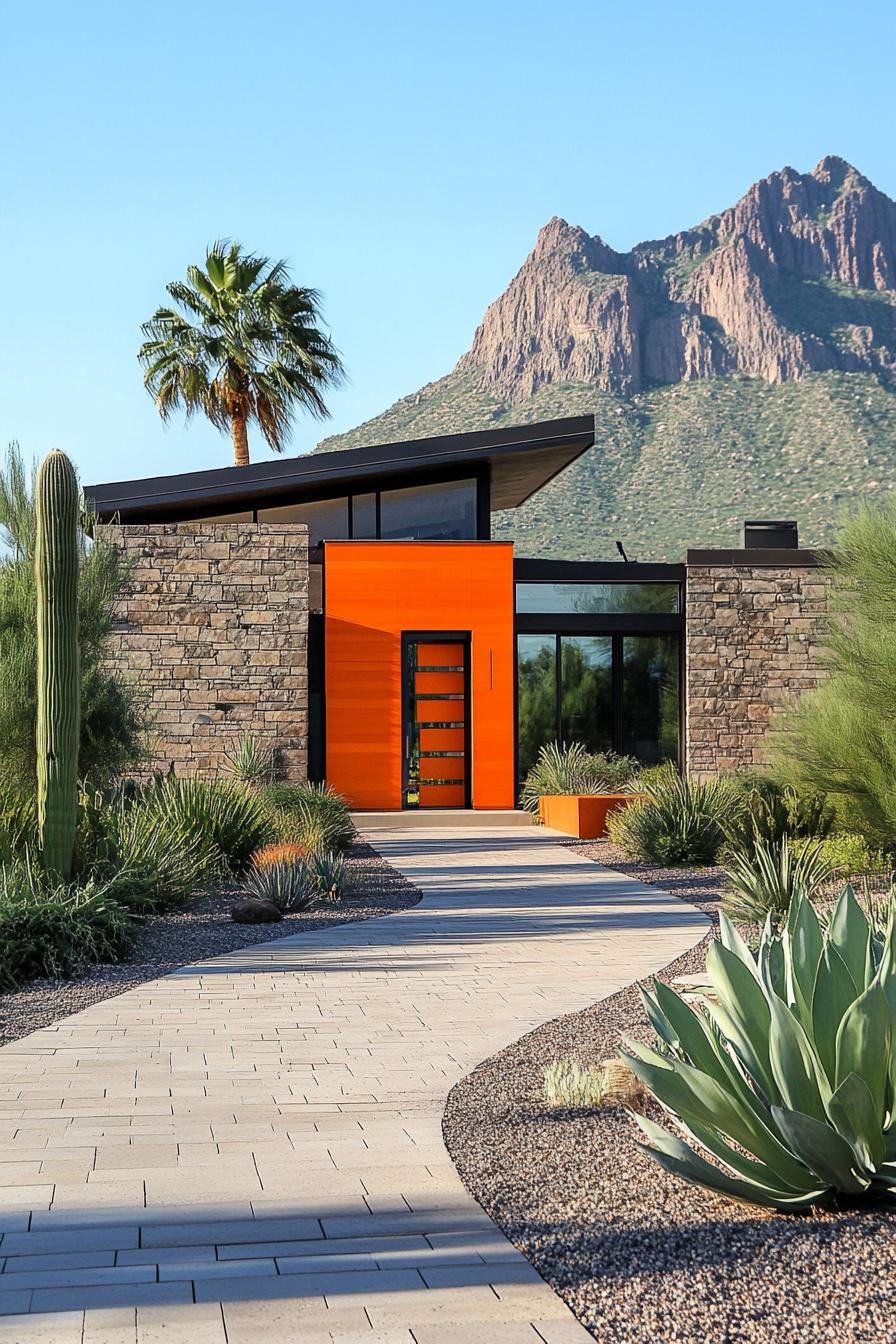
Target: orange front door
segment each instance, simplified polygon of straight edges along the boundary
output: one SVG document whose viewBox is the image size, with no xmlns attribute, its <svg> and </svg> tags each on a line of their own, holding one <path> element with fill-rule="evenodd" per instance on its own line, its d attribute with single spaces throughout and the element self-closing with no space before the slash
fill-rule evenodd
<svg viewBox="0 0 896 1344">
<path fill-rule="evenodd" d="M 462 808 L 470 805 L 469 773 L 468 639 L 432 636 L 421 637 L 405 634 L 403 640 L 404 740 L 404 806 L 408 808 Z"/>
</svg>

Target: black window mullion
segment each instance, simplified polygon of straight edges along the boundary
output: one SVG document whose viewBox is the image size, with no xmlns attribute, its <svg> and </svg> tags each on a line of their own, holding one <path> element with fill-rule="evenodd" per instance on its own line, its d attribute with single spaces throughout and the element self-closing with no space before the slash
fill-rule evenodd
<svg viewBox="0 0 896 1344">
<path fill-rule="evenodd" d="M 615 633 L 612 638 L 612 671 L 611 676 L 612 688 L 613 710 L 612 738 L 615 752 L 622 754 L 623 727 L 623 634 Z"/>
<path fill-rule="evenodd" d="M 561 665 L 562 651 L 561 634 L 556 634 L 555 659 L 555 707 L 557 732 L 556 739 L 558 743 L 563 743 L 562 696 L 562 669 Z"/>
</svg>

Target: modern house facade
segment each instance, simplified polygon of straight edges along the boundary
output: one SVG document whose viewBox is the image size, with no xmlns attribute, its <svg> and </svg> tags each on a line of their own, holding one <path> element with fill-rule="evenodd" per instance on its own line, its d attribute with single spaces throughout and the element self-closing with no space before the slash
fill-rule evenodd
<svg viewBox="0 0 896 1344">
<path fill-rule="evenodd" d="M 130 588 L 120 607 L 114 657 L 146 683 L 156 718 L 156 764 L 194 773 L 216 772 L 230 744 L 248 732 L 276 746 L 286 777 L 326 778 L 359 809 L 512 808 L 524 774 L 543 743 L 559 740 L 631 754 L 650 764 L 669 759 L 699 774 L 754 761 L 773 704 L 818 679 L 815 646 L 825 610 L 825 588 L 814 553 L 799 550 L 786 527 L 741 551 L 690 552 L 683 565 L 552 561 L 515 556 L 512 543 L 491 540 L 491 513 L 521 505 L 595 441 L 592 417 L 577 418 L 89 488 L 86 494 L 132 564 Z"/>
</svg>

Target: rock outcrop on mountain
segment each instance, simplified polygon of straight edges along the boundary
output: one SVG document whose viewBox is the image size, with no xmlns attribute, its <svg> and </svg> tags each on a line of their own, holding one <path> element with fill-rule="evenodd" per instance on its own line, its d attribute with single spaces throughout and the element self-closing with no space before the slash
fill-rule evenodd
<svg viewBox="0 0 896 1344">
<path fill-rule="evenodd" d="M 585 231 L 555 217 L 541 230 L 534 249 L 503 295 L 490 306 L 458 371 L 476 370 L 481 382 L 510 403 L 519 403 L 550 382 L 584 382 L 625 397 L 650 386 L 738 372 L 776 383 L 827 370 L 891 372 L 896 368 L 896 205 L 842 159 L 827 157 L 808 175 L 786 168 L 755 184 L 734 207 L 687 231 L 619 253 Z"/>
<path fill-rule="evenodd" d="M 842 159 L 827 157 L 808 175 L 786 168 L 755 184 L 736 205 L 695 228 L 618 253 L 598 237 L 555 217 L 541 230 L 533 251 L 503 294 L 488 309 L 468 351 L 449 373 L 348 433 L 326 441 L 320 447 L 351 447 L 591 412 L 596 422 L 595 446 L 524 506 L 493 519 L 494 535 L 514 539 L 521 554 L 613 559 L 617 537 L 637 559 L 681 559 L 688 546 L 736 545 L 745 517 L 796 517 L 804 543 L 817 546 L 833 539 L 841 509 L 860 497 L 896 499 L 896 240 L 896 204 Z"/>
</svg>

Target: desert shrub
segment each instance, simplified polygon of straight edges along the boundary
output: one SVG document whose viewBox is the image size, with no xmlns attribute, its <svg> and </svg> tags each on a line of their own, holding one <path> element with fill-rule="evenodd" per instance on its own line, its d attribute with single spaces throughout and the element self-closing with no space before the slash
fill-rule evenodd
<svg viewBox="0 0 896 1344">
<path fill-rule="evenodd" d="M 864 836 L 855 833 L 837 832 L 826 837 L 820 844 L 820 853 L 834 874 L 844 879 L 869 874 L 885 873 L 893 868 L 892 857 L 881 849 L 872 847 Z M 798 855 L 813 844 L 810 839 L 797 839 L 791 845 Z"/>
<path fill-rule="evenodd" d="M 147 809 L 156 815 L 165 828 L 217 853 L 222 866 L 232 872 L 240 872 L 250 864 L 253 853 L 272 838 L 273 830 L 271 816 L 260 794 L 236 783 L 177 778 L 169 775 L 157 778 L 146 795 Z"/>
<path fill-rule="evenodd" d="M 344 854 L 327 850 L 311 851 L 304 861 L 306 880 L 316 899 L 332 902 L 342 899 L 351 890 L 352 878 Z"/>
<path fill-rule="evenodd" d="M 36 767 L 36 598 L 34 565 L 35 521 L 33 486 L 16 446 L 10 447 L 5 471 L 0 471 L 0 543 L 7 553 L 0 556 L 0 775 L 23 793 L 33 790 Z M 105 657 L 107 642 L 112 630 L 113 606 L 128 578 L 129 570 L 119 551 L 101 539 L 92 540 L 82 534 L 78 608 L 81 663 L 81 730 L 79 748 L 79 773 L 98 787 L 108 784 L 142 757 L 148 720 L 147 701 L 137 682 L 124 677 Z"/>
<path fill-rule="evenodd" d="M 119 960 L 131 946 L 135 925 L 132 917 L 117 903 L 108 885 L 93 879 L 80 885 L 59 884 L 47 879 L 41 868 L 26 856 L 0 868 L 0 989 L 11 990 L 39 976 L 58 977 L 70 975 L 84 964 Z"/>
<path fill-rule="evenodd" d="M 253 736 L 245 735 L 225 754 L 225 767 L 229 775 L 239 782 L 255 787 L 265 786 L 271 783 L 275 772 L 275 751 L 273 747 L 264 746 Z"/>
<path fill-rule="evenodd" d="M 795 704 L 778 715 L 773 742 L 773 761 L 779 777 L 826 793 L 836 809 L 839 828 L 864 834 L 874 846 L 892 849 L 896 843 L 896 720 L 891 709 L 896 700 L 896 503 L 880 507 L 864 504 L 843 522 L 826 573 L 831 582 L 830 619 L 822 640 L 821 661 L 829 674 L 818 687 L 803 694 Z"/>
<path fill-rule="evenodd" d="M 538 813 L 540 797 L 548 795 L 614 793 L 627 792 L 631 790 L 638 773 L 638 762 L 632 757 L 618 756 L 613 753 L 590 753 L 581 742 L 575 742 L 567 746 L 554 742 L 541 747 L 535 764 L 526 777 L 520 796 L 520 806 L 531 813 Z"/>
<path fill-rule="evenodd" d="M 618 1059 L 605 1060 L 596 1066 L 583 1066 L 573 1059 L 556 1060 L 544 1070 L 543 1096 L 547 1105 L 553 1108 L 575 1109 L 608 1106 L 626 1106 L 632 1109 L 640 1109 L 647 1092 L 628 1066 Z"/>
<path fill-rule="evenodd" d="M 732 855 L 726 870 L 729 885 L 724 898 L 725 908 L 730 917 L 746 923 L 764 923 L 768 916 L 776 923 L 786 917 L 794 900 L 811 898 L 833 873 L 819 843 L 809 844 L 796 853 L 786 836 L 781 840 L 770 842 L 756 839 L 752 852 Z"/>
<path fill-rule="evenodd" d="M 304 909 L 315 899 L 315 893 L 308 880 L 304 862 L 279 862 L 259 867 L 253 867 L 245 875 L 242 885 L 243 894 L 249 899 L 269 902 L 282 912 Z"/>
<path fill-rule="evenodd" d="M 253 854 L 251 862 L 253 868 L 264 868 L 280 863 L 299 863 L 306 857 L 307 851 L 304 846 L 296 844 L 276 842 L 264 846 Z"/>
<path fill-rule="evenodd" d="M 739 796 L 741 806 L 732 811 L 725 824 L 727 847 L 730 853 L 752 856 L 758 843 L 778 844 L 789 838 L 805 838 L 818 841 L 830 832 L 835 814 L 824 796 L 813 791 L 799 790 L 791 785 L 782 785 L 773 779 L 753 771 L 744 771 L 730 778 L 731 787 Z"/>
<path fill-rule="evenodd" d="M 100 837 L 94 847 L 92 869 L 105 881 L 118 902 L 137 912 L 149 913 L 181 905 L 199 891 L 220 866 L 219 852 L 203 837 L 183 828 L 176 822 L 164 822 L 154 805 L 141 800 L 131 804 L 115 798 L 103 808 Z"/>
<path fill-rule="evenodd" d="M 893 1058 L 896 1035 L 896 977 L 894 912 L 891 908 L 884 938 L 877 940 L 850 887 L 845 889 L 827 926 L 823 926 L 807 897 L 795 899 L 780 935 L 767 924 L 755 956 L 723 913 L 720 919 L 721 940 L 710 943 L 706 966 L 713 989 L 703 1008 L 693 1008 L 660 981 L 642 999 L 657 1037 L 656 1049 L 629 1039 L 627 1063 L 691 1138 L 690 1144 L 643 1115 L 635 1117 L 647 1139 L 646 1150 L 669 1172 L 731 1199 L 785 1211 L 800 1211 L 846 1199 L 879 1199 L 891 1196 L 896 1080 Z"/>
<path fill-rule="evenodd" d="M 632 858 L 651 864 L 674 866 L 689 864 L 701 865 L 715 862 L 726 839 L 725 827 L 741 804 L 727 781 L 717 778 L 704 783 L 680 776 L 673 764 L 655 770 L 647 780 L 642 777 L 640 784 L 647 797 L 631 803 L 608 816 L 607 823 L 610 838 Z"/>
<path fill-rule="evenodd" d="M 342 851 L 354 841 L 355 831 L 346 801 L 329 784 L 308 782 L 301 784 L 277 783 L 266 790 L 264 796 L 270 811 L 277 838 L 304 846 L 309 853 L 321 850 Z"/>
</svg>

